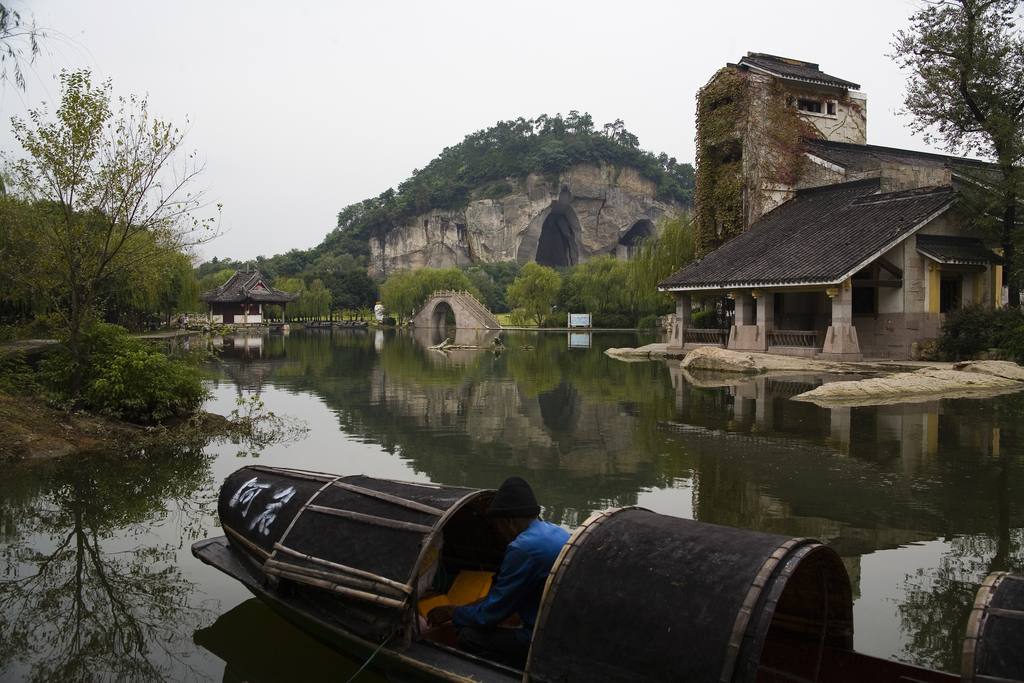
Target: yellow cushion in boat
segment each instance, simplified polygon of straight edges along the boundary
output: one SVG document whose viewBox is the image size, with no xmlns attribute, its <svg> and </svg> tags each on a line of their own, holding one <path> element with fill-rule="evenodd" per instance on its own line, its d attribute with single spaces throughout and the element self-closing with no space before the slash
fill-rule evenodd
<svg viewBox="0 0 1024 683">
<path fill-rule="evenodd" d="M 438 595 L 418 602 L 418 608 L 419 614 L 425 618 L 430 609 L 442 605 L 449 605 L 462 606 L 478 600 L 486 596 L 490 589 L 493 577 L 493 572 L 475 571 L 460 571 L 447 594 Z"/>
</svg>

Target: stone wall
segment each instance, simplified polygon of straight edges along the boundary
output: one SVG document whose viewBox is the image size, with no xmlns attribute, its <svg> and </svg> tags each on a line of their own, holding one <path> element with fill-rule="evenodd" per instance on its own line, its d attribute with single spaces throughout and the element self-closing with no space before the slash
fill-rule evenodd
<svg viewBox="0 0 1024 683">
<path fill-rule="evenodd" d="M 596 255 L 615 252 L 621 238 L 639 221 L 648 220 L 656 222 L 663 217 L 672 217 L 686 210 L 683 206 L 657 199 L 655 184 L 641 175 L 636 169 L 585 165 L 572 168 L 562 174 L 556 184 L 533 174 L 524 180 L 508 179 L 513 191 L 500 199 L 474 199 L 465 210 L 451 211 L 436 210 L 414 218 L 392 230 L 380 240 L 371 240 L 370 276 L 385 276 L 396 269 L 424 267 L 442 268 L 474 262 L 516 261 L 523 263 L 536 259 L 546 221 L 552 213 L 562 215 L 573 240 L 568 249 L 574 262 L 584 262 Z"/>
</svg>

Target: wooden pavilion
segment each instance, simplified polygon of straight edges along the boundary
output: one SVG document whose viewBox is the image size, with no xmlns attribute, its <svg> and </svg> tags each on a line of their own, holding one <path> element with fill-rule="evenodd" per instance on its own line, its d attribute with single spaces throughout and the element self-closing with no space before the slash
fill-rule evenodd
<svg viewBox="0 0 1024 683">
<path fill-rule="evenodd" d="M 270 287 L 258 269 L 253 271 L 238 271 L 223 285 L 213 290 L 201 294 L 199 299 L 207 303 L 209 310 L 210 323 L 241 325 L 263 324 L 264 305 L 278 305 L 284 308 L 287 303 L 297 300 L 300 294 L 286 292 Z"/>
</svg>

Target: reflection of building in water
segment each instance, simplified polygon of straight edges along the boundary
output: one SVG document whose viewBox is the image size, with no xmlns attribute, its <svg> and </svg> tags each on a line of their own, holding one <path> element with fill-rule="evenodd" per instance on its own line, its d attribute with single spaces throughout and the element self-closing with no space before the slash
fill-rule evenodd
<svg viewBox="0 0 1024 683">
<path fill-rule="evenodd" d="M 298 361 L 286 357 L 279 339 L 258 334 L 248 335 L 242 333 L 218 338 L 214 345 L 219 361 L 214 367 L 235 383 L 239 397 L 245 392 L 260 393 L 264 381 L 284 367 L 298 364 Z"/>
<path fill-rule="evenodd" d="M 695 378 L 671 368 L 676 397 L 676 418 L 662 427 L 679 435 L 680 444 L 695 457 L 693 517 L 702 521 L 793 536 L 811 536 L 825 541 L 846 558 L 955 534 L 984 534 L 998 513 L 1000 489 L 992 479 L 989 457 L 998 457 L 998 430 L 993 428 L 991 415 L 982 419 L 944 411 L 942 401 L 859 408 L 825 408 L 788 399 L 823 382 L 823 376 Z M 859 572 L 854 558 L 846 560 L 853 577 Z M 1019 518 L 1011 526 L 1024 524 Z"/>
<path fill-rule="evenodd" d="M 911 472 L 934 458 L 938 450 L 941 402 L 937 400 L 910 404 L 898 404 L 859 408 L 844 407 L 824 408 L 788 399 L 829 381 L 856 379 L 856 376 L 792 375 L 777 377 L 718 377 L 710 381 L 703 381 L 670 364 L 670 370 L 676 394 L 676 412 L 679 421 L 704 420 L 717 428 L 766 436 L 808 439 L 829 444 L 842 454 L 887 459 L 898 456 L 905 472 Z M 999 430 L 971 428 L 966 433 L 958 429 L 957 434 L 969 444 L 988 452 L 998 451 L 998 445 L 993 439 Z M 711 406 L 705 390 L 712 390 L 719 405 Z M 956 419 L 947 415 L 947 421 Z"/>
<path fill-rule="evenodd" d="M 221 358 L 235 358 L 243 360 L 252 360 L 261 358 L 263 350 L 263 335 L 256 335 L 237 334 L 239 335 L 228 335 L 219 338 L 213 343 Z"/>
</svg>

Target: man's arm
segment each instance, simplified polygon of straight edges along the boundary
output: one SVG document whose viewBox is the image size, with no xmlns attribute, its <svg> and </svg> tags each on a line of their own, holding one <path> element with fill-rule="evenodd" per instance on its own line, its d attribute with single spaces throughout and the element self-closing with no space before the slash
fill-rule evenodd
<svg viewBox="0 0 1024 683">
<path fill-rule="evenodd" d="M 502 565 L 488 594 L 482 603 L 474 606 L 457 607 L 453 610 L 452 619 L 456 627 L 474 627 L 479 628 L 494 627 L 516 612 L 521 601 L 530 588 L 537 572 L 533 558 L 526 552 L 514 546 L 509 546 L 503 559 Z"/>
</svg>

